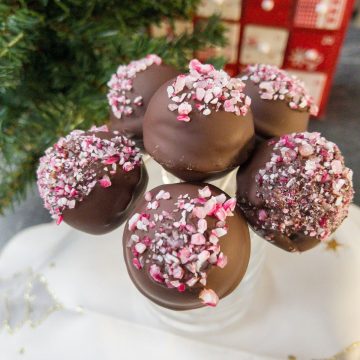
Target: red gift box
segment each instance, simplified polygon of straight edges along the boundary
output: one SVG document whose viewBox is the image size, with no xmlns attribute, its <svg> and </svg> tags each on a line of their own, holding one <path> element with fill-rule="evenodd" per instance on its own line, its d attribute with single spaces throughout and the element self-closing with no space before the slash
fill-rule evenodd
<svg viewBox="0 0 360 360">
<path fill-rule="evenodd" d="M 225 68 L 232 76 L 238 74 L 245 65 L 253 63 L 265 63 L 275 65 L 295 74 L 303 80 L 320 108 L 319 116 L 323 115 L 328 98 L 340 51 L 353 8 L 354 0 L 208 0 L 204 0 L 198 9 L 198 13 L 192 22 L 196 22 L 214 13 L 218 13 L 227 29 L 228 45 L 222 49 L 217 48 L 205 50 L 193 55 L 204 61 L 210 56 L 221 55 L 228 59 L 228 63 Z M 192 27 L 193 23 L 178 22 L 176 32 L 180 32 L 185 28 Z M 153 29 L 153 35 L 165 35 L 169 31 L 165 26 L 160 29 Z"/>
</svg>

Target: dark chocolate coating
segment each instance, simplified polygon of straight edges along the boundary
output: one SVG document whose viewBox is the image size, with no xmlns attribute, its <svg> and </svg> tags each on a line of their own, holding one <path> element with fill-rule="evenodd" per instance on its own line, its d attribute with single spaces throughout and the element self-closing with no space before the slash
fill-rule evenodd
<svg viewBox="0 0 360 360">
<path fill-rule="evenodd" d="M 63 213 L 63 219 L 69 225 L 79 230 L 95 235 L 108 233 L 118 227 L 128 218 L 128 214 L 131 212 L 138 197 L 144 194 L 148 181 L 148 175 L 144 164 L 137 166 L 132 170 L 126 173 L 119 165 L 115 174 L 110 176 L 112 186 L 104 188 L 97 183 L 94 188 L 85 199 L 76 203 L 75 209 L 66 209 Z M 112 132 L 97 132 L 96 137 L 110 139 L 114 136 Z"/>
<path fill-rule="evenodd" d="M 228 264 L 222 269 L 217 267 L 213 267 L 209 270 L 206 287 L 214 290 L 218 295 L 220 299 L 230 294 L 238 285 L 242 279 L 246 271 L 248 265 L 250 254 L 250 241 L 248 227 L 239 210 L 236 208 L 233 217 L 228 217 L 226 221 L 228 225 L 228 232 L 225 236 L 221 237 L 219 243 L 221 247 L 221 251 L 228 257 Z M 136 269 L 132 263 L 133 256 L 131 250 L 127 245 L 130 238 L 133 233 L 128 230 L 128 222 L 125 227 L 123 238 L 123 248 L 125 261 L 129 275 L 135 285 L 141 293 L 152 301 L 161 306 L 174 310 L 188 310 L 202 307 L 204 306 L 198 296 L 203 287 L 199 287 L 187 288 L 185 292 L 180 292 L 176 289 L 167 288 L 166 285 L 155 282 L 148 273 L 148 269 L 151 264 L 145 264 L 144 268 L 140 270 Z M 179 183 L 177 184 L 163 185 L 151 190 L 151 194 L 156 194 L 162 189 L 169 192 L 174 200 L 161 203 L 161 210 L 171 211 L 175 208 L 174 203 L 180 194 L 189 194 L 190 197 L 195 198 L 198 196 L 198 190 L 208 185 L 215 196 L 223 193 L 221 190 L 209 184 L 201 184 Z M 133 213 L 141 213 L 146 211 L 147 202 L 143 199 L 138 201 Z M 151 237 L 154 233 L 154 228 L 147 233 Z M 177 213 L 180 219 L 181 214 Z"/>
<path fill-rule="evenodd" d="M 143 148 L 143 120 L 146 109 L 152 96 L 161 85 L 170 79 L 176 77 L 179 73 L 174 67 L 164 64 L 159 65 L 153 64 L 144 71 L 138 72 L 133 82 L 133 89 L 126 95 L 132 100 L 138 96 L 142 96 L 143 100 L 142 106 L 133 106 L 133 113 L 129 116 L 122 115 L 121 119 L 116 118 L 110 109 L 110 122 L 109 126 L 111 130 L 117 130 L 135 142 L 138 147 Z"/>
<path fill-rule="evenodd" d="M 290 108 L 286 100 L 267 100 L 261 99 L 259 92 L 259 87 L 250 80 L 247 80 L 244 92 L 252 99 L 251 108 L 253 113 L 255 130 L 256 134 L 265 138 L 270 138 L 296 132 L 302 132 L 307 130 L 310 115 L 308 111 L 304 110 L 304 111 L 295 110 Z"/>
<path fill-rule="evenodd" d="M 177 111 L 172 112 L 168 108 L 169 101 L 166 90 L 168 86 L 172 84 L 174 80 L 170 80 L 157 91 L 151 100 L 144 118 L 144 145 L 148 153 L 169 172 L 185 181 L 200 181 L 218 178 L 240 165 L 248 158 L 253 148 L 254 140 L 254 128 L 251 111 L 245 116 L 237 116 L 232 113 L 221 110 L 217 112 L 213 111 L 210 115 L 206 116 L 196 110 L 189 114 L 191 121 L 187 122 L 177 121 Z M 189 101 L 194 108 L 194 103 Z"/>
<path fill-rule="evenodd" d="M 237 202 L 249 224 L 256 233 L 278 247 L 290 252 L 302 252 L 311 249 L 320 243 L 320 240 L 314 237 L 307 236 L 302 233 L 295 233 L 290 236 L 287 236 L 278 231 L 270 230 L 261 230 L 257 214 L 257 210 L 261 208 L 266 208 L 264 201 L 260 198 L 256 196 L 258 190 L 255 178 L 259 170 L 265 168 L 265 164 L 270 160 L 274 145 L 269 144 L 269 141 L 265 141 L 258 145 L 251 159 L 238 170 L 237 175 Z"/>
</svg>

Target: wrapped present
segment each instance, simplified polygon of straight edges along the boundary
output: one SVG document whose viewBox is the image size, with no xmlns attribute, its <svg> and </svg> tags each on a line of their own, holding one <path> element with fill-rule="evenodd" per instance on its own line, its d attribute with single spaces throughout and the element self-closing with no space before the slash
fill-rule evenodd
<svg viewBox="0 0 360 360">
<path fill-rule="evenodd" d="M 255 63 L 263 63 L 272 64 L 285 69 L 301 78 L 316 101 L 320 109 L 319 117 L 324 113 L 344 36 L 351 16 L 354 0 L 207 0 L 203 0 L 198 8 L 197 13 L 192 22 L 176 24 L 174 34 L 192 28 L 193 24 L 214 14 L 219 14 L 227 31 L 228 44 L 223 48 L 216 48 L 206 49 L 193 55 L 203 61 L 212 56 L 223 56 L 227 59 L 226 70 L 232 75 L 239 74 L 245 65 Z M 162 35 L 170 33 L 170 27 L 163 26 L 159 32 L 159 28 L 153 30 L 154 35 Z"/>
</svg>

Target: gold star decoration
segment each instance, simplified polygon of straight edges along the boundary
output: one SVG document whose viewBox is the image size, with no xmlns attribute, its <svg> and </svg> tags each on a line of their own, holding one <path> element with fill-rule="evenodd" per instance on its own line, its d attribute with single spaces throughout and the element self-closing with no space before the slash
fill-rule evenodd
<svg viewBox="0 0 360 360">
<path fill-rule="evenodd" d="M 336 252 L 339 250 L 337 249 L 341 247 L 344 245 L 340 243 L 334 238 L 326 242 L 326 250 Z"/>
</svg>

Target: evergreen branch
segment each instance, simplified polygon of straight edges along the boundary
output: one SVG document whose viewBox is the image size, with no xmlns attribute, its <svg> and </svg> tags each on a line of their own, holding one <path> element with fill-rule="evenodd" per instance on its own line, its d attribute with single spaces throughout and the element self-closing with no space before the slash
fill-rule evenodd
<svg viewBox="0 0 360 360">
<path fill-rule="evenodd" d="M 11 47 L 15 46 L 24 36 L 24 34 L 25 33 L 21 32 L 13 39 L 7 44 L 6 44 L 4 49 L 0 52 L 0 58 L 6 55 Z"/>
<path fill-rule="evenodd" d="M 18 0 L 3 0 L 0 7 L 0 213 L 14 201 L 21 199 L 29 183 L 34 181 L 38 159 L 47 147 L 51 146 L 57 139 L 76 128 L 87 129 L 94 124 L 99 125 L 107 121 L 108 109 L 106 98 L 106 83 L 119 64 L 157 52 L 166 62 L 183 69 L 197 50 L 213 46 L 222 46 L 225 42 L 222 26 L 215 17 L 206 22 L 199 22 L 194 32 L 186 32 L 178 37 L 151 38 L 146 29 L 151 25 L 158 24 L 164 19 L 191 19 L 200 0 L 121 0 L 36 0 L 30 1 Z"/>
</svg>

